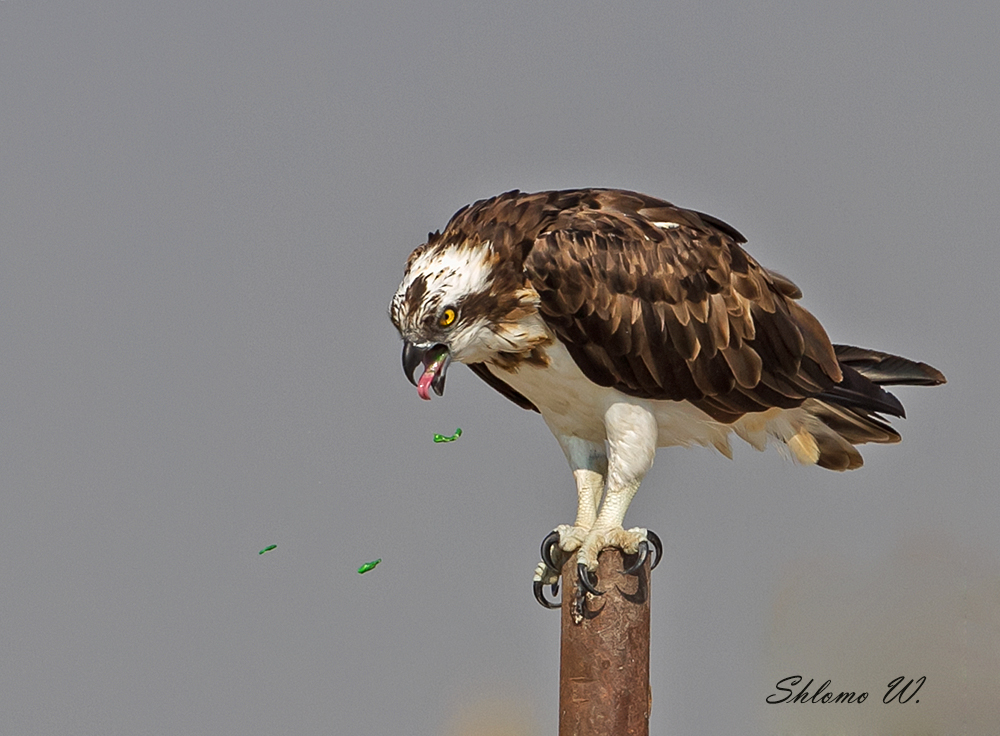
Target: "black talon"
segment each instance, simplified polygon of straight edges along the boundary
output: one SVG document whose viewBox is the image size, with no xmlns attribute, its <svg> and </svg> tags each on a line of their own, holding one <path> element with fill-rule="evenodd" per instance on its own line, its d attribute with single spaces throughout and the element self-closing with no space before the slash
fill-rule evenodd
<svg viewBox="0 0 1000 736">
<path fill-rule="evenodd" d="M 559 572 L 561 566 L 556 564 L 552 557 L 552 550 L 560 541 L 560 536 L 558 531 L 551 531 L 543 540 L 541 544 L 541 557 L 544 563 L 551 569 Z"/>
<path fill-rule="evenodd" d="M 548 609 L 557 609 L 561 608 L 561 603 L 559 603 L 547 600 L 544 593 L 544 584 L 540 581 L 534 581 L 533 588 L 536 599 L 542 606 Z M 557 582 L 551 585 L 551 589 L 553 597 L 558 594 L 558 590 L 559 586 Z"/>
<path fill-rule="evenodd" d="M 661 540 L 656 533 L 650 530 L 647 530 L 647 537 L 653 544 L 656 554 L 655 558 L 651 565 L 651 570 L 655 569 L 662 559 L 663 553 L 663 548 Z"/>
<path fill-rule="evenodd" d="M 638 547 L 637 558 L 634 564 L 624 570 L 624 575 L 632 575 L 642 567 L 648 555 L 649 546 L 646 541 L 641 541 Z"/>
<path fill-rule="evenodd" d="M 588 592 L 599 597 L 605 593 L 597 590 L 595 586 L 596 582 L 596 576 L 593 582 L 591 582 L 591 572 L 589 571 L 584 563 L 578 563 L 578 578 L 582 587 Z"/>
</svg>

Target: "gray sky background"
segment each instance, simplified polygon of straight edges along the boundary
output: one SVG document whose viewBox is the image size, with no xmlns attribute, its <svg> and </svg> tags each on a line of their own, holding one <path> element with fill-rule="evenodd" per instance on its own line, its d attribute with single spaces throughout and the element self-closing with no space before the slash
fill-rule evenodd
<svg viewBox="0 0 1000 736">
<path fill-rule="evenodd" d="M 900 353 L 943 369 L 947 387 L 897 391 L 908 410 L 901 446 L 866 448 L 864 469 L 843 475 L 800 466 L 740 444 L 733 463 L 706 449 L 661 451 L 626 520 L 658 531 L 667 549 L 653 580 L 652 734 L 996 733 L 1000 662 L 1000 516 L 997 498 L 997 251 L 1000 4 L 982 3 L 568 2 L 54 2 L 0 1 L 0 541 L 0 734 L 144 735 L 149 734 L 538 734 L 556 732 L 559 617 L 535 604 L 529 587 L 541 537 L 576 511 L 572 478 L 546 426 L 456 366 L 444 398 L 425 404 L 403 376 L 387 308 L 408 253 L 464 203 L 510 189 L 626 186 L 716 215 L 747 234 L 752 255 L 796 281 L 834 340 Z M 872 694 L 863 707 L 765 705 L 778 679 L 795 674 Z M 916 704 L 882 705 L 886 682 L 899 675 L 928 677 Z M 431 435 L 461 427 L 460 442 L 435 446 Z M 361 577 L 357 565 L 380 556 L 383 565 Z"/>
</svg>

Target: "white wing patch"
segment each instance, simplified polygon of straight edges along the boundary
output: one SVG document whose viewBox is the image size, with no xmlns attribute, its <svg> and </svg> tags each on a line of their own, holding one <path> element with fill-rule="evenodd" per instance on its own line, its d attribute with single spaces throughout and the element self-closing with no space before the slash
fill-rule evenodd
<svg viewBox="0 0 1000 736">
<path fill-rule="evenodd" d="M 680 223 L 665 221 L 660 221 L 658 222 L 653 222 L 652 224 L 657 227 L 667 230 L 676 229 L 680 227 Z"/>
</svg>

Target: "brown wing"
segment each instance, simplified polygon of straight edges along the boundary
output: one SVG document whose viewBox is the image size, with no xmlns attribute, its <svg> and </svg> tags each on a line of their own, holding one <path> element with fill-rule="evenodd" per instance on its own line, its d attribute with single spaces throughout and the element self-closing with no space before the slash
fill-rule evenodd
<svg viewBox="0 0 1000 736">
<path fill-rule="evenodd" d="M 800 295 L 793 283 L 763 268 L 739 246 L 745 241 L 735 229 L 713 218 L 631 193 L 602 192 L 595 206 L 566 213 L 538 237 L 524 261 L 525 274 L 540 296 L 540 312 L 585 374 L 596 383 L 642 398 L 690 401 L 720 421 L 731 422 L 743 414 L 773 407 L 792 408 L 843 379 L 831 342 L 819 322 L 793 300 Z"/>
</svg>

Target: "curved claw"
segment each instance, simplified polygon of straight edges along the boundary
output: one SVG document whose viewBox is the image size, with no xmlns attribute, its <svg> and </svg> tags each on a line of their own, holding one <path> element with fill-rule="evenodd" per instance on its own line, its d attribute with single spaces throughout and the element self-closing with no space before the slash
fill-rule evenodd
<svg viewBox="0 0 1000 736">
<path fill-rule="evenodd" d="M 647 537 L 652 543 L 656 553 L 655 558 L 651 564 L 651 570 L 655 569 L 662 559 L 663 553 L 663 548 L 661 540 L 656 533 L 650 530 L 647 530 Z"/>
<path fill-rule="evenodd" d="M 582 587 L 588 592 L 596 596 L 604 595 L 604 593 L 596 589 L 596 575 L 594 578 L 592 583 L 591 578 L 592 573 L 589 571 L 584 563 L 578 563 L 578 578 Z"/>
<path fill-rule="evenodd" d="M 541 557 L 543 561 L 549 568 L 558 572 L 561 566 L 556 564 L 552 557 L 552 549 L 560 543 L 560 536 L 558 531 L 551 531 L 543 540 L 541 544 Z"/>
<path fill-rule="evenodd" d="M 557 609 L 561 608 L 561 603 L 550 601 L 545 597 L 544 590 L 544 583 L 536 580 L 533 585 L 534 594 L 538 602 L 544 607 L 548 609 Z M 559 585 L 558 581 L 550 586 L 553 597 L 558 594 Z"/>
<path fill-rule="evenodd" d="M 645 541 L 641 541 L 638 547 L 637 559 L 634 564 L 624 570 L 624 575 L 631 575 L 636 573 L 644 564 L 648 555 L 649 547 L 648 543 Z"/>
</svg>

